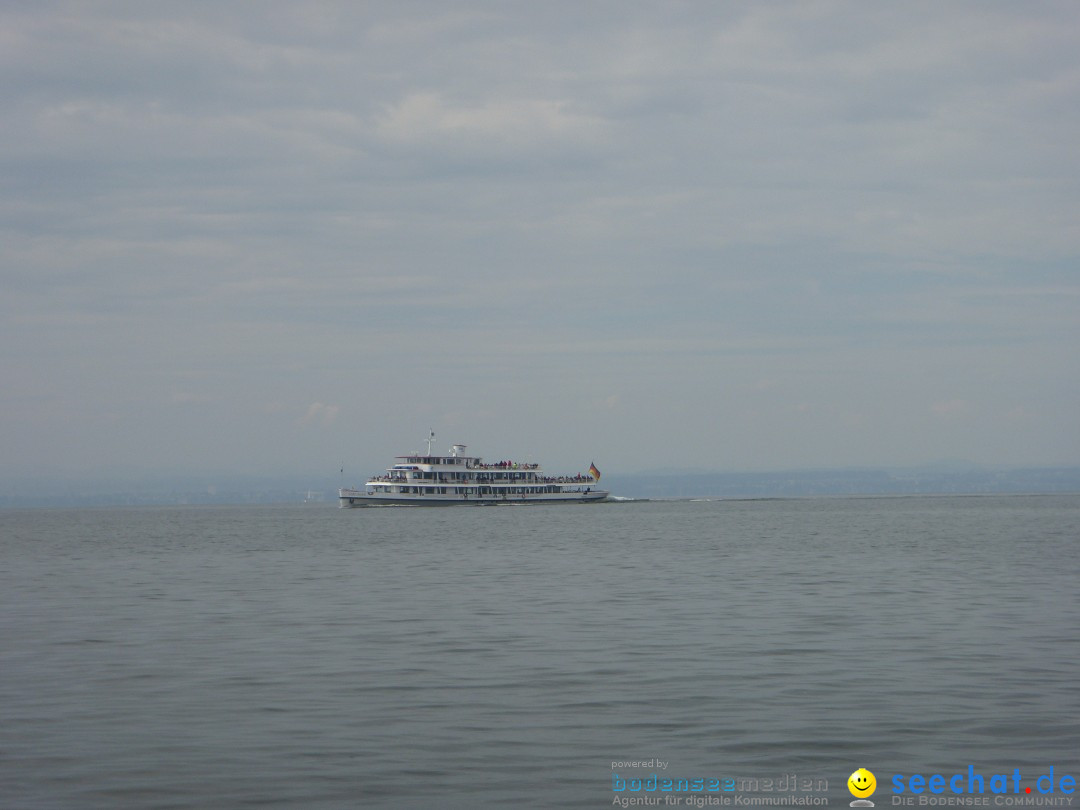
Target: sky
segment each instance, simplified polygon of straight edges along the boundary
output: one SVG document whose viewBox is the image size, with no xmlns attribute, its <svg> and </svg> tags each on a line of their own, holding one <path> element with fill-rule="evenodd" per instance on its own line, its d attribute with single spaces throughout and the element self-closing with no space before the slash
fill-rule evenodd
<svg viewBox="0 0 1080 810">
<path fill-rule="evenodd" d="M 675 469 L 758 470 L 914 465 L 951 460 L 1016 466 L 1080 464 L 1080 4 L 1073 2 L 479 2 L 63 2 L 6 0 L 0 13 L 0 477 L 202 474 L 374 473 L 436 432 L 438 451 L 458 442 L 484 458 L 540 461 L 551 472 Z"/>
</svg>

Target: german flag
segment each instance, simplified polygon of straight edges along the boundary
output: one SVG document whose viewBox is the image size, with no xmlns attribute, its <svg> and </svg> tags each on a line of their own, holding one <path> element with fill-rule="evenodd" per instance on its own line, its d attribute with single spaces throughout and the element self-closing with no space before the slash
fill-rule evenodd
<svg viewBox="0 0 1080 810">
<path fill-rule="evenodd" d="M 589 472 L 596 482 L 599 482 L 601 476 L 600 472 L 596 466 L 594 462 L 590 464 Z"/>
</svg>

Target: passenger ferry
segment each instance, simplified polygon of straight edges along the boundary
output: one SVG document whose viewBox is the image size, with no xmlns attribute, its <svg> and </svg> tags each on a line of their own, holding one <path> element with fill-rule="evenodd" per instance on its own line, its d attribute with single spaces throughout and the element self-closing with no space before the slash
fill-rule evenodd
<svg viewBox="0 0 1080 810">
<path fill-rule="evenodd" d="M 485 464 L 480 457 L 465 455 L 466 445 L 454 444 L 447 455 L 432 454 L 431 447 L 435 437 L 430 434 L 427 453 L 397 457 L 397 462 L 382 475 L 369 478 L 363 490 L 345 488 L 339 489 L 339 506 L 343 508 L 392 505 L 425 506 L 454 505 L 489 505 L 535 503 L 587 503 L 605 500 L 610 493 L 595 487 L 600 478 L 600 471 L 591 463 L 588 475 L 548 476 L 538 464 L 504 461 Z"/>
</svg>

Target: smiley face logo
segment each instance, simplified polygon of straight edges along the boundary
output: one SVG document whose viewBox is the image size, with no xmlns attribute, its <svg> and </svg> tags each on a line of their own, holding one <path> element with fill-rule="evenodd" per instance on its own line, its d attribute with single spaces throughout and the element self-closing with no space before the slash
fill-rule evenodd
<svg viewBox="0 0 1080 810">
<path fill-rule="evenodd" d="M 876 779 L 873 773 L 864 768 L 860 768 L 852 773 L 847 782 L 850 793 L 857 798 L 865 798 L 870 796 L 875 792 L 876 786 Z"/>
</svg>

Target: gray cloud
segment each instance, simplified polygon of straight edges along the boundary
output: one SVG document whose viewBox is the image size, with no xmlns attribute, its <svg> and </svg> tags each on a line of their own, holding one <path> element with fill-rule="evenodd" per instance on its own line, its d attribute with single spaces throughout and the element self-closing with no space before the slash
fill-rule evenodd
<svg viewBox="0 0 1080 810">
<path fill-rule="evenodd" d="M 491 456 L 549 452 L 549 463 L 577 463 L 582 452 L 624 469 L 680 464 L 749 467 L 915 462 L 945 456 L 1003 463 L 1076 463 L 1077 216 L 1080 67 L 1074 47 L 1080 12 L 1074 4 L 648 4 L 259 4 L 94 4 L 8 4 L 0 14 L 3 339 L 6 386 L 0 424 L 10 470 L 174 465 L 181 469 L 334 468 L 347 456 L 378 464 L 431 427 Z"/>
</svg>

